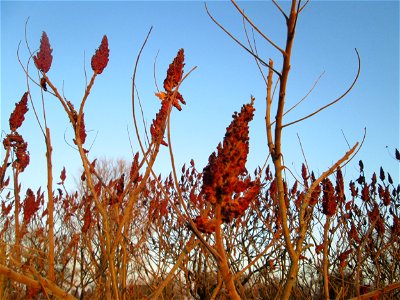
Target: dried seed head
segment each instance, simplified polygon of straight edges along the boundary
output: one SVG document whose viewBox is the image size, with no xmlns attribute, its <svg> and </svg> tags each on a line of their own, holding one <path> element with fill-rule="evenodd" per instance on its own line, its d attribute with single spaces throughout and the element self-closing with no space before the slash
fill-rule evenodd
<svg viewBox="0 0 400 300">
<path fill-rule="evenodd" d="M 141 180 L 141 176 L 139 174 L 139 152 L 137 152 L 134 157 L 131 167 L 130 172 L 130 180 L 135 184 L 139 181 Z"/>
<path fill-rule="evenodd" d="M 354 251 L 351 249 L 348 250 L 343 252 L 338 255 L 338 259 L 340 263 L 340 267 L 343 268 L 347 265 L 347 262 L 348 256 Z"/>
<path fill-rule="evenodd" d="M 98 48 L 93 56 L 91 61 L 91 65 L 93 70 L 96 74 L 101 74 L 107 65 L 109 60 L 109 55 L 108 40 L 106 35 L 104 35 L 99 48 Z"/>
<path fill-rule="evenodd" d="M 61 180 L 61 184 L 64 184 L 64 182 L 66 178 L 66 171 L 65 166 L 64 166 L 61 172 L 60 178 Z"/>
<path fill-rule="evenodd" d="M 83 112 L 80 118 L 80 125 L 78 134 L 79 134 L 80 139 L 82 146 L 85 143 L 86 137 L 87 136 L 85 127 L 84 118 L 84 114 Z"/>
<path fill-rule="evenodd" d="M 49 40 L 45 31 L 44 33 L 43 31 L 40 44 L 40 49 L 36 56 L 33 57 L 36 67 L 43 72 L 46 73 L 48 72 L 51 66 L 53 57 L 52 56 L 52 51 L 53 51 L 50 46 Z"/>
<path fill-rule="evenodd" d="M 210 234 L 214 232 L 215 232 L 216 227 L 216 223 L 215 220 L 211 220 L 206 217 L 198 216 L 193 220 L 198 230 L 203 233 Z"/>
<path fill-rule="evenodd" d="M 20 172 L 23 172 L 28 165 L 30 161 L 29 152 L 27 151 L 28 143 L 24 141 L 23 137 L 19 134 L 17 132 L 9 134 L 8 134 L 4 140 L 3 141 L 3 145 L 5 149 L 8 147 L 12 147 L 16 157 L 16 159 L 13 163 L 13 167 Z"/>
<path fill-rule="evenodd" d="M 184 61 L 184 50 L 180 49 L 177 54 L 177 55 L 173 61 L 169 66 L 166 79 L 164 81 L 164 88 L 167 92 L 171 92 L 173 88 L 177 87 L 182 78 L 183 73 Z"/>
<path fill-rule="evenodd" d="M 233 219 L 241 216 L 248 207 L 252 200 L 256 198 L 260 190 L 260 185 L 258 181 L 251 181 L 245 166 L 249 149 L 249 127 L 248 123 L 252 120 L 254 114 L 253 97 L 251 103 L 244 105 L 239 113 L 234 113 L 232 122 L 227 128 L 223 143 L 218 145 L 217 151 L 210 155 L 208 164 L 203 171 L 203 184 L 201 190 L 205 201 L 213 205 L 220 202 L 221 206 L 222 221 L 229 223 Z"/>
<path fill-rule="evenodd" d="M 332 216 L 336 213 L 337 207 L 337 200 L 334 194 L 335 190 L 331 181 L 327 178 L 323 180 L 323 199 L 322 201 L 323 213 L 328 216 Z"/>
<path fill-rule="evenodd" d="M 171 105 L 178 109 L 180 112 L 182 109 L 181 105 L 186 103 L 183 97 L 177 90 L 178 89 L 172 90 L 177 87 L 182 78 L 183 73 L 184 59 L 184 50 L 180 49 L 177 54 L 173 61 L 169 66 L 166 79 L 164 81 L 164 86 L 165 92 L 159 92 L 155 94 L 162 102 L 160 110 L 156 115 L 156 119 L 154 119 L 150 129 L 151 134 L 153 143 L 159 143 L 165 146 L 168 146 L 164 139 L 164 133 L 169 110 Z"/>
<path fill-rule="evenodd" d="M 34 194 L 32 190 L 28 188 L 27 192 L 26 193 L 26 197 L 23 204 L 24 212 L 24 223 L 27 224 L 31 221 L 30 220 L 35 213 L 39 210 L 40 202 L 40 197 L 36 197 L 39 199 L 36 199 Z"/>
<path fill-rule="evenodd" d="M 16 131 L 22 124 L 25 119 L 25 113 L 29 110 L 27 105 L 28 97 L 28 92 L 26 92 L 22 97 L 20 101 L 21 102 L 16 103 L 15 108 L 11 115 L 10 116 L 9 123 L 11 132 L 12 131 Z"/>
<path fill-rule="evenodd" d="M 92 221 L 92 211 L 91 207 L 90 202 L 85 204 L 85 210 L 83 218 L 84 223 L 81 230 L 82 230 L 82 233 L 86 233 L 89 229 L 91 225 Z"/>
<path fill-rule="evenodd" d="M 168 105 L 167 101 L 163 101 L 159 112 L 156 114 L 156 118 L 154 119 L 152 124 L 150 128 L 150 132 L 152 137 L 152 142 L 156 143 L 159 142 L 164 146 L 168 146 L 164 139 L 164 133 L 166 125 L 166 122 L 168 114 Z"/>
</svg>

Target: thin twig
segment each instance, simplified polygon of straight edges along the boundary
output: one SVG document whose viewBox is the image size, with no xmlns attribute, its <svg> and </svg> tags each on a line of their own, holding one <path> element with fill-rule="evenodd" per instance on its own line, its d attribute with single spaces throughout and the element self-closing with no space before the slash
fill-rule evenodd
<svg viewBox="0 0 400 300">
<path fill-rule="evenodd" d="M 24 28 L 24 36 L 26 45 L 30 55 L 31 57 L 33 53 L 32 52 L 29 45 L 27 38 L 27 25 L 29 20 L 29 16 L 26 20 Z"/>
<path fill-rule="evenodd" d="M 301 103 L 309 96 L 316 86 L 323 75 L 324 75 L 325 71 L 323 71 L 315 81 L 313 85 L 304 97 L 289 109 L 283 114 L 285 115 L 287 114 L 295 108 Z"/>
<path fill-rule="evenodd" d="M 268 68 L 270 68 L 270 66 L 263 60 L 249 49 L 242 43 L 237 39 L 226 29 L 212 16 L 208 9 L 207 4 L 205 4 L 206 11 L 209 16 L 215 24 L 219 27 L 230 37 L 239 45 L 244 49 L 250 54 L 254 57 L 259 60 L 262 65 Z M 276 73 L 280 78 L 281 74 L 277 70 L 273 69 L 272 69 L 274 73 Z"/>
<path fill-rule="evenodd" d="M 278 9 L 282 14 L 287 21 L 289 18 L 287 15 L 276 1 L 277 0 L 272 0 L 272 1 Z"/>
<path fill-rule="evenodd" d="M 134 124 L 137 139 L 143 155 L 145 159 L 147 155 L 142 142 L 139 132 L 139 130 L 136 118 L 135 109 L 135 82 L 137 69 L 141 54 L 145 46 L 153 28 L 151 26 L 137 56 L 136 62 L 135 63 L 133 75 L 132 80 L 132 92 L 131 96 L 132 100 L 132 113 Z"/>
<path fill-rule="evenodd" d="M 342 128 L 341 130 L 342 134 L 347 144 L 349 149 L 350 149 L 350 145 L 347 139 L 343 130 Z"/>
<path fill-rule="evenodd" d="M 36 108 L 34 104 L 31 96 L 30 89 L 29 80 L 35 82 L 30 76 L 28 70 L 29 63 L 30 57 L 28 60 L 27 66 L 25 69 L 24 65 L 23 65 L 19 55 L 19 51 L 21 42 L 19 42 L 17 49 L 17 53 L 16 53 L 18 61 L 26 76 L 27 81 L 26 84 L 27 84 L 29 97 L 35 117 L 44 137 L 45 133 L 42 125 L 39 119 L 38 112 L 37 114 Z"/>
<path fill-rule="evenodd" d="M 231 0 L 231 1 L 235 7 L 239 12 L 254 29 L 266 40 L 283 55 L 285 55 L 285 51 L 277 45 L 260 30 L 244 12 L 237 4 L 235 1 L 236 0 Z"/>
<path fill-rule="evenodd" d="M 258 52 L 257 50 L 255 37 L 254 33 L 254 29 L 252 27 L 252 35 L 254 47 L 254 50 L 250 40 L 249 36 L 248 34 L 245 19 L 243 16 L 242 21 L 244 30 L 247 41 L 251 51 L 255 53 L 258 57 Z M 261 68 L 260 63 L 256 58 L 254 58 L 258 68 L 260 72 L 265 84 L 267 85 L 267 80 L 264 73 Z"/>
<path fill-rule="evenodd" d="M 153 69 L 153 73 L 154 81 L 156 88 L 157 92 L 159 92 L 158 84 L 157 83 L 156 68 L 157 59 L 159 54 L 159 50 L 158 50 L 154 60 Z"/>
<path fill-rule="evenodd" d="M 315 115 L 321 111 L 331 106 L 339 101 L 345 97 L 353 88 L 355 84 L 358 80 L 361 68 L 361 62 L 359 54 L 356 48 L 355 49 L 357 55 L 358 63 L 358 68 L 357 73 L 355 78 L 350 86 L 343 94 L 333 101 L 322 107 L 310 114 L 304 117 L 292 122 L 282 125 L 282 128 L 290 126 L 294 124 L 302 121 L 311 117 Z"/>
<path fill-rule="evenodd" d="M 306 7 L 309 2 L 309 0 L 305 0 L 307 1 L 300 7 L 298 11 L 299 13 Z"/>
<path fill-rule="evenodd" d="M 86 64 L 85 52 L 84 50 L 84 54 L 83 57 L 84 55 L 83 61 L 84 59 L 83 66 L 84 71 L 85 83 L 85 90 L 87 87 L 87 79 Z"/>
<path fill-rule="evenodd" d="M 367 134 L 366 128 L 364 128 L 364 134 L 361 142 L 360 145 L 354 153 L 341 167 L 343 168 L 345 166 L 355 157 L 362 147 L 365 141 L 366 137 L 366 132 Z"/>
<path fill-rule="evenodd" d="M 310 171 L 306 156 L 302 144 L 299 134 L 297 132 L 297 138 L 298 136 L 299 143 L 301 150 L 303 156 L 307 171 L 309 173 Z"/>
<path fill-rule="evenodd" d="M 147 146 L 151 145 L 150 144 L 149 133 L 148 135 L 147 128 L 144 113 L 144 112 L 141 99 L 139 95 L 138 89 L 137 88 L 135 84 L 135 89 L 138 100 L 143 125 L 145 137 L 146 138 Z"/>
</svg>

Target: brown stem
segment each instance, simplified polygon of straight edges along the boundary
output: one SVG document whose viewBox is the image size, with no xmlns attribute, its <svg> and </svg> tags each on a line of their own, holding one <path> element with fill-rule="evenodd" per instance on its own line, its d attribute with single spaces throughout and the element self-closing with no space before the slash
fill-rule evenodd
<svg viewBox="0 0 400 300">
<path fill-rule="evenodd" d="M 323 241 L 324 245 L 323 250 L 323 275 L 324 289 L 325 299 L 329 299 L 329 282 L 328 265 L 329 261 L 328 260 L 328 246 L 329 242 L 328 239 L 328 235 L 330 224 L 330 218 L 331 217 L 327 216 L 324 228 L 324 237 Z"/>
<path fill-rule="evenodd" d="M 393 290 L 400 289 L 400 282 L 396 282 L 391 284 L 390 284 L 383 288 L 380 288 L 368 293 L 355 297 L 348 299 L 351 300 L 359 300 L 370 299 L 376 297 L 380 298 L 378 297 Z"/>
<path fill-rule="evenodd" d="M 47 183 L 48 203 L 47 207 L 48 213 L 48 227 L 49 225 L 48 234 L 49 243 L 48 256 L 48 277 L 50 281 L 55 281 L 54 264 L 54 224 L 53 213 L 54 209 L 53 190 L 53 186 L 52 163 L 52 150 L 50 133 L 50 129 L 46 127 L 46 150 L 47 172 Z"/>
<path fill-rule="evenodd" d="M 10 157 L 11 147 L 9 146 L 7 146 L 5 155 L 4 156 L 3 165 L 1 166 L 0 173 L 0 191 L 4 188 L 3 183 L 4 185 L 4 179 L 8 163 L 9 155 Z"/>
<path fill-rule="evenodd" d="M 216 226 L 215 237 L 216 243 L 215 241 L 215 246 L 220 258 L 218 266 L 222 276 L 225 286 L 226 291 L 227 289 L 228 297 L 231 299 L 235 299 L 239 300 L 241 299 L 236 289 L 234 281 L 235 278 L 231 271 L 229 267 L 228 258 L 227 258 L 223 243 L 223 237 L 221 231 L 222 220 L 221 211 L 221 203 L 217 203 L 215 210 Z"/>
<path fill-rule="evenodd" d="M 59 299 L 76 300 L 76 298 L 66 292 L 52 282 L 45 278 L 41 278 L 42 284 L 28 276 L 16 272 L 9 268 L 5 266 L 0 264 L 0 274 L 4 274 L 8 278 L 26 285 L 36 289 L 41 289 L 43 284 L 44 288 L 49 291 L 55 296 Z"/>
<path fill-rule="evenodd" d="M 290 267 L 287 276 L 282 295 L 282 299 L 289 299 L 293 287 L 296 281 L 299 265 L 299 256 L 302 250 L 302 242 L 305 236 L 305 231 L 302 232 L 295 249 L 291 240 L 287 216 L 287 207 L 285 201 L 283 177 L 283 168 L 281 142 L 281 138 L 283 126 L 282 126 L 286 96 L 286 91 L 290 67 L 291 56 L 298 14 L 297 8 L 298 4 L 296 0 L 292 0 L 290 14 L 287 23 L 287 37 L 285 51 L 283 58 L 283 65 L 279 91 L 279 97 L 276 117 L 275 134 L 275 148 L 272 156 L 274 164 L 277 183 L 279 204 L 279 211 L 282 222 L 282 229 L 287 251 L 288 251 L 290 260 Z"/>
<path fill-rule="evenodd" d="M 21 261 L 21 257 L 20 238 L 20 226 L 19 222 L 20 202 L 20 190 L 18 178 L 19 172 L 18 170 L 14 170 L 13 175 L 14 189 L 15 207 L 14 211 L 15 229 L 15 246 L 14 244 L 15 258 L 18 263 L 22 262 Z"/>
<path fill-rule="evenodd" d="M 273 72 L 272 70 L 273 66 L 273 62 L 271 59 L 269 62 L 269 66 L 270 66 L 268 74 L 267 84 L 266 115 L 266 126 L 267 138 L 269 150 L 270 154 L 274 152 L 274 146 L 272 134 L 271 120 L 271 116 L 272 96 Z"/>
<path fill-rule="evenodd" d="M 296 0 L 292 0 L 291 10 L 289 18 L 287 22 L 287 38 L 285 52 L 283 56 L 283 67 L 281 72 L 278 105 L 276 116 L 275 135 L 275 139 L 273 152 L 271 153 L 275 169 L 275 173 L 277 184 L 279 204 L 279 211 L 282 222 L 282 229 L 287 251 L 288 251 L 291 263 L 289 271 L 283 291 L 282 299 L 288 299 L 291 293 L 292 288 L 295 284 L 298 270 L 298 254 L 295 250 L 292 243 L 288 224 L 287 211 L 287 207 L 285 201 L 283 177 L 282 151 L 281 146 L 282 125 L 286 95 L 286 90 L 290 68 L 291 53 L 294 40 L 297 15 L 296 8 Z"/>
</svg>

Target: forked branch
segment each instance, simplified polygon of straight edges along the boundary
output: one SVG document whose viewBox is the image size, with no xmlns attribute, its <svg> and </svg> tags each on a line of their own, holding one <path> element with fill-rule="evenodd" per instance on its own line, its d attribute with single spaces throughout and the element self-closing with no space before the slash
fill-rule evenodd
<svg viewBox="0 0 400 300">
<path fill-rule="evenodd" d="M 244 10 L 240 8 L 234 0 L 231 0 L 231 1 L 235 7 L 239 12 L 254 29 L 270 44 L 280 52 L 284 55 L 285 51 L 280 47 L 274 43 L 271 39 L 262 32 L 253 22 L 244 12 Z"/>
<path fill-rule="evenodd" d="M 358 66 L 357 73 L 352 83 L 348 89 L 340 96 L 331 102 L 315 111 L 304 117 L 289 123 L 282 125 L 282 128 L 287 127 L 307 119 L 317 114 L 323 110 L 333 105 L 338 102 L 342 99 L 351 91 L 358 80 L 360 74 L 361 68 L 361 60 L 357 49 L 355 47 L 356 55 L 357 53 Z"/>
<path fill-rule="evenodd" d="M 262 59 L 256 54 L 247 47 L 235 37 L 223 26 L 212 16 L 208 9 L 207 4 L 205 4 L 206 11 L 209 16 L 215 24 L 219 27 L 231 38 L 239 45 L 244 49 L 251 55 L 255 58 L 264 66 L 268 68 L 270 68 L 270 66 Z M 274 73 L 281 77 L 281 76 L 280 72 L 275 69 L 272 69 Z"/>
</svg>

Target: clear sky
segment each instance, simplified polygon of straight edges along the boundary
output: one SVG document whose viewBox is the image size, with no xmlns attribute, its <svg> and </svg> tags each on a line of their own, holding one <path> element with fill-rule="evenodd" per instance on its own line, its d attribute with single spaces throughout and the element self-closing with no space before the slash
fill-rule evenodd
<svg viewBox="0 0 400 300">
<path fill-rule="evenodd" d="M 42 30 L 47 32 L 53 51 L 53 64 L 48 76 L 74 105 L 78 106 L 83 95 L 85 85 L 84 66 L 91 77 L 90 60 L 103 35 L 109 36 L 110 61 L 103 74 L 98 76 L 86 106 L 85 121 L 88 132 L 87 145 L 92 144 L 89 157 L 132 158 L 128 134 L 129 129 L 135 153 L 139 149 L 135 140 L 131 110 L 131 77 L 136 56 L 150 27 L 154 28 L 139 64 L 137 84 L 148 129 L 160 105 L 154 94 L 153 63 L 159 51 L 156 68 L 158 85 L 162 86 L 168 65 L 181 47 L 185 49 L 186 62 L 185 71 L 198 66 L 182 85 L 181 91 L 187 103 L 181 112 L 175 110 L 172 117 L 173 147 L 178 169 L 193 158 L 200 170 L 206 165 L 208 157 L 222 139 L 232 116 L 253 94 L 256 99 L 256 113 L 251 125 L 250 153 L 248 163 L 248 171 L 263 164 L 268 154 L 265 131 L 265 87 L 254 60 L 223 33 L 206 14 L 204 3 L 199 1 L 87 2 L 37 2 L 1 1 L 1 130 L 8 132 L 8 118 L 16 103 L 27 89 L 25 77 L 15 54 L 21 40 L 20 59 L 25 63 L 29 57 L 24 42 L 24 26 L 28 16 L 27 37 L 32 50 L 38 48 Z M 367 130 L 366 141 L 356 158 L 345 168 L 346 177 L 355 179 L 358 174 L 358 160 L 362 158 L 367 171 L 378 171 L 381 165 L 399 182 L 399 165 L 394 158 L 394 149 L 399 147 L 399 1 L 311 1 L 300 17 L 296 35 L 287 93 L 287 107 L 291 107 L 307 93 L 321 73 L 325 72 L 319 83 L 306 101 L 285 117 L 285 123 L 298 119 L 334 99 L 347 89 L 356 74 L 357 62 L 354 48 L 358 49 L 362 62 L 361 75 L 355 87 L 345 99 L 312 118 L 285 129 L 283 143 L 285 164 L 299 175 L 303 159 L 297 135 L 300 136 L 308 164 L 319 175 L 349 149 L 345 138 L 352 145 L 363 138 L 365 126 Z M 54 172 L 57 179 L 63 166 L 67 166 L 67 176 L 77 176 L 80 166 L 77 152 L 66 143 L 72 144 L 72 131 L 66 115 L 56 99 L 46 94 L 45 103 L 53 144 Z M 24 173 L 23 191 L 28 185 L 45 187 L 45 152 L 44 141 L 30 106 L 26 121 L 20 131 L 29 144 L 31 163 Z M 283 47 L 285 40 L 285 23 L 279 11 L 268 1 L 248 1 L 239 3 L 258 26 L 278 44 Z M 231 3 L 226 1 L 212 1 L 207 4 L 214 16 L 241 40 L 245 42 L 242 19 Z M 266 62 L 271 57 L 278 69 L 281 61 L 280 54 L 257 36 L 257 48 Z M 168 150 L 164 147 L 160 154 L 157 165 L 157 172 L 169 173 L 170 168 Z M 33 93 L 36 108 L 41 111 L 39 94 Z M 284 0 L 282 7 L 287 11 L 290 3 Z"/>
</svg>

